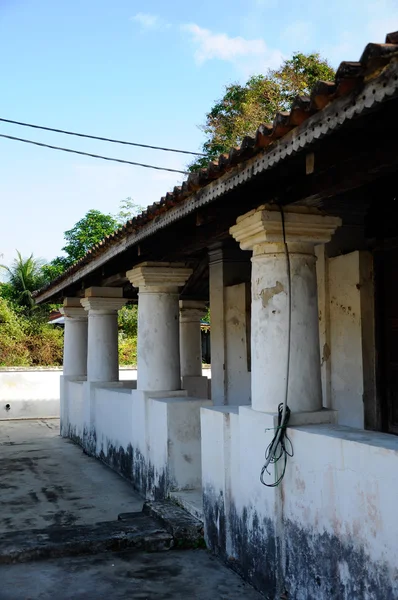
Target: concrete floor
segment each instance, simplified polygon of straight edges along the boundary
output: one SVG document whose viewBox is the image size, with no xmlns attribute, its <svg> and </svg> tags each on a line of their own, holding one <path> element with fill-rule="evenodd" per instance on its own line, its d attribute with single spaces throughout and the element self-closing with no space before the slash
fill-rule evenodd
<svg viewBox="0 0 398 600">
<path fill-rule="evenodd" d="M 143 501 L 133 490 L 130 484 L 96 460 L 89 457 L 70 441 L 59 437 L 59 421 L 48 420 L 0 422 L 0 535 L 5 532 L 95 523 L 116 520 L 119 513 L 141 511 Z M 166 552 L 147 553 L 129 551 L 70 557 L 13 564 L 0 564 L 0 600 L 109 600 L 210 600 L 261 600 L 261 596 L 218 560 L 204 550 L 171 550 Z"/>
<path fill-rule="evenodd" d="M 116 520 L 119 513 L 141 511 L 143 501 L 133 490 L 131 485 L 98 461 L 85 455 L 79 447 L 59 436 L 59 420 L 0 421 L 0 532 L 80 524 L 90 524 L 99 522 Z"/>
<path fill-rule="evenodd" d="M 0 566 L 0 600 L 71 600 L 136 600 L 243 600 L 260 600 L 264 598 L 239 577 L 204 550 L 178 550 L 151 554 L 123 553 L 59 559 L 44 562 Z"/>
</svg>

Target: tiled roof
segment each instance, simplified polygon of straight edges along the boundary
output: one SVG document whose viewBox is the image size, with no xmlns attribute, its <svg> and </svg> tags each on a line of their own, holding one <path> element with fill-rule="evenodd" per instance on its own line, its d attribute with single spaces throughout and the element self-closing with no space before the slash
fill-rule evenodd
<svg viewBox="0 0 398 600">
<path fill-rule="evenodd" d="M 313 88 L 310 96 L 298 96 L 293 102 L 289 112 L 277 113 L 272 124 L 260 124 L 254 137 L 246 136 L 238 148 L 232 148 L 228 154 L 222 154 L 216 162 L 210 162 L 207 167 L 197 172 L 191 173 L 181 186 L 177 186 L 159 201 L 154 203 L 145 210 L 89 250 L 86 255 L 74 264 L 55 280 L 34 294 L 36 297 L 48 289 L 62 282 L 129 234 L 137 232 L 144 226 L 168 211 L 239 165 L 240 166 L 257 155 L 271 153 L 275 146 L 275 142 L 281 139 L 313 116 L 322 113 L 332 102 L 362 89 L 365 83 L 380 73 L 382 69 L 398 56 L 398 32 L 387 34 L 385 44 L 369 43 L 358 62 L 342 62 L 337 70 L 334 81 L 318 81 Z"/>
</svg>

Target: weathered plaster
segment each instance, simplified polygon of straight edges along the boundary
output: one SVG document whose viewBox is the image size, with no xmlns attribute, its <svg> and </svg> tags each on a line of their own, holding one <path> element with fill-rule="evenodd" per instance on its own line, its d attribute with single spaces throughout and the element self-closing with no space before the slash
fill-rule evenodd
<svg viewBox="0 0 398 600">
<path fill-rule="evenodd" d="M 331 405 L 338 411 L 340 423 L 348 426 L 364 428 L 364 418 L 363 395 L 364 393 L 361 318 L 361 298 L 359 286 L 359 265 L 360 255 L 357 251 L 349 254 L 329 259 L 330 333 L 331 354 L 329 359 L 331 366 Z"/>
<path fill-rule="evenodd" d="M 231 294 L 230 288 L 250 282 L 251 265 L 246 252 L 242 252 L 237 245 L 225 248 L 218 244 L 211 248 L 209 252 L 209 277 L 211 321 L 211 359 L 212 367 L 211 390 L 211 397 L 214 405 L 221 405 L 233 403 L 239 404 L 247 402 L 250 395 L 249 389 L 245 390 L 241 398 L 239 392 L 233 396 L 232 402 L 229 397 L 231 386 L 228 382 L 229 375 L 234 375 L 233 371 L 236 365 L 231 365 L 233 361 L 228 358 L 228 354 L 235 351 L 228 341 L 231 335 L 227 312 L 232 308 L 227 296 Z M 238 312 L 245 309 L 237 306 Z M 234 344 L 238 340 L 235 336 Z M 236 351 L 241 352 L 240 348 Z"/>
<path fill-rule="evenodd" d="M 264 451 L 273 434 L 271 416 L 240 406 L 238 413 L 227 414 L 219 409 L 202 409 L 203 476 L 206 540 L 208 545 L 269 598 L 273 600 L 285 591 L 296 600 L 381 600 L 398 597 L 398 551 L 397 547 L 398 525 L 395 518 L 395 496 L 391 489 L 395 481 L 392 475 L 398 467 L 398 440 L 392 436 L 333 425 L 313 425 L 288 429 L 294 450 L 294 457 L 289 459 L 285 477 L 279 488 L 269 489 L 262 486 L 258 478 L 264 459 Z M 270 469 L 270 482 L 274 476 Z"/>
<path fill-rule="evenodd" d="M 275 296 L 281 293 L 286 293 L 285 287 L 283 285 L 280 281 L 277 281 L 275 285 L 265 289 L 261 290 L 260 294 L 262 302 L 263 308 L 267 308 L 269 301 Z"/>
<path fill-rule="evenodd" d="M 89 382 L 83 383 L 65 381 L 69 398 L 69 423 L 67 429 L 68 436 L 81 445 L 88 454 L 98 457 L 112 468 L 131 481 L 137 490 L 149 499 L 159 500 L 166 497 L 169 491 L 200 488 L 201 483 L 200 418 L 200 407 L 210 405 L 210 401 L 187 397 L 185 392 L 158 392 L 159 398 L 152 398 L 154 392 L 144 392 L 124 386 L 124 382 L 102 384 Z"/>
<path fill-rule="evenodd" d="M 225 287 L 224 291 L 225 297 L 225 325 L 226 359 L 225 371 L 226 383 L 226 399 L 228 405 L 238 405 L 249 404 L 251 399 L 250 347 L 250 330 L 248 320 L 250 323 L 250 296 L 248 299 L 247 288 L 249 284 L 243 283 L 237 285 Z"/>
<path fill-rule="evenodd" d="M 252 314 L 251 331 L 252 387 L 251 391 L 253 409 L 273 413 L 285 397 L 287 366 L 289 362 L 288 404 L 292 412 L 319 411 L 322 407 L 322 390 L 321 386 L 317 287 L 314 245 L 328 242 L 336 228 L 341 224 L 341 220 L 335 217 L 326 216 L 316 209 L 304 207 L 291 207 L 282 214 L 277 206 L 264 205 L 238 218 L 236 224 L 230 230 L 231 235 L 239 242 L 242 250 L 253 250 L 252 267 Z M 287 261 L 287 252 L 289 257 L 289 269 Z"/>
</svg>

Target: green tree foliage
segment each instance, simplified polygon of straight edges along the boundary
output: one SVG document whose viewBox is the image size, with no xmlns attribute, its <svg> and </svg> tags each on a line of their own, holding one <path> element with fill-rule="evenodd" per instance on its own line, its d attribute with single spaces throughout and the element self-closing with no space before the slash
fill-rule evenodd
<svg viewBox="0 0 398 600">
<path fill-rule="evenodd" d="M 8 301 L 4 298 L 0 297 L 0 366 L 23 366 L 30 365 L 29 352 L 24 342 L 25 338 L 24 331 L 19 317 Z"/>
<path fill-rule="evenodd" d="M 128 304 L 118 311 L 118 320 L 119 328 L 127 335 L 131 337 L 137 337 L 138 321 L 138 306 L 136 305 Z"/>
<path fill-rule="evenodd" d="M 106 215 L 95 209 L 90 209 L 82 219 L 77 222 L 73 228 L 64 233 L 64 237 L 67 243 L 63 248 L 67 258 L 66 259 L 69 264 L 72 264 L 84 256 L 90 248 L 100 242 L 108 235 L 114 232 L 118 225 L 118 223 L 114 217 L 110 215 Z"/>
<path fill-rule="evenodd" d="M 0 366 L 45 366 L 52 365 L 56 366 L 62 364 L 63 341 L 63 331 L 47 324 L 45 317 L 38 312 L 30 315 L 26 314 L 7 299 L 0 296 Z"/>
<path fill-rule="evenodd" d="M 121 201 L 118 213 L 115 216 L 115 218 L 118 222 L 120 226 L 124 224 L 131 219 L 144 210 L 144 207 L 134 202 L 134 201 L 131 197 L 127 197 L 127 198 Z"/>
<path fill-rule="evenodd" d="M 89 210 L 84 217 L 75 224 L 73 228 L 64 233 L 64 238 L 66 243 L 62 250 L 66 255 L 57 257 L 50 262 L 42 267 L 42 271 L 45 277 L 48 281 L 52 281 L 62 274 L 66 269 L 86 254 L 89 249 L 119 228 L 127 221 L 135 216 L 144 209 L 132 200 L 131 196 L 121 201 L 118 213 L 114 215 L 106 214 L 94 209 Z"/>
<path fill-rule="evenodd" d="M 209 161 L 218 159 L 220 154 L 227 153 L 233 147 L 239 146 L 246 135 L 254 136 L 259 124 L 272 122 L 276 113 L 281 111 L 288 110 L 294 98 L 298 95 L 309 94 L 314 84 L 319 80 L 333 80 L 334 72 L 331 66 L 316 53 L 311 54 L 295 53 L 292 58 L 284 61 L 278 70 L 270 70 L 264 75 L 257 75 L 250 78 L 245 85 L 234 83 L 227 86 L 223 98 L 217 102 L 207 115 L 205 123 L 201 128 L 207 136 L 203 146 L 203 151 L 206 156 L 195 161 L 189 168 L 194 171 L 206 166 Z"/>
<path fill-rule="evenodd" d="M 42 270 L 44 262 L 40 259 L 35 258 L 32 253 L 28 258 L 23 258 L 21 254 L 17 249 L 17 257 L 9 267 L 5 265 L 0 265 L 0 268 L 5 271 L 7 280 L 6 284 L 2 286 L 2 291 L 9 299 L 29 313 L 35 309 L 35 303 L 31 293 L 35 290 L 39 288 L 46 282 L 46 277 Z"/>
<path fill-rule="evenodd" d="M 101 241 L 107 236 L 114 232 L 118 228 L 119 224 L 116 218 L 111 215 L 107 215 L 95 209 L 90 209 L 85 216 L 76 223 L 73 228 L 64 232 L 65 245 L 62 249 L 66 255 L 57 257 L 47 264 L 42 267 L 42 271 L 45 277 L 48 281 L 52 281 L 62 274 L 65 270 L 85 255 L 89 249 Z"/>
<path fill-rule="evenodd" d="M 62 274 L 72 263 L 70 263 L 67 257 L 57 257 L 49 263 L 43 265 L 42 270 L 45 277 L 48 282 L 52 281 Z"/>
<path fill-rule="evenodd" d="M 120 365 L 136 365 L 137 359 L 137 340 L 138 318 L 138 306 L 136 305 L 128 304 L 118 311 L 119 337 L 119 361 Z"/>
</svg>

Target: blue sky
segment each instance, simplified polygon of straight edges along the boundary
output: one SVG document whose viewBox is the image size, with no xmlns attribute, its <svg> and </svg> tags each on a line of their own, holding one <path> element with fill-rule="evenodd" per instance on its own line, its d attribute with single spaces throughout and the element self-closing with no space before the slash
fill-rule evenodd
<svg viewBox="0 0 398 600">
<path fill-rule="evenodd" d="M 398 29 L 398 0 L 335 0 L 327 3 L 268 0 L 205 0 L 134 1 L 119 0 L 0 0 L 1 117 L 144 143 L 198 151 L 203 138 L 198 126 L 227 83 L 246 80 L 250 75 L 276 66 L 294 51 L 319 51 L 336 67 L 341 60 L 357 60 L 368 41 L 384 42 L 385 33 Z M 31 253 L 49 260 L 61 252 L 63 233 L 92 208 L 111 213 L 117 212 L 120 200 L 129 196 L 142 206 L 156 201 L 181 180 L 182 176 L 100 161 L 39 148 L 0 138 L 0 199 L 1 203 L 0 250 L 4 262 L 9 263 L 18 248 L 25 256 Z M 31 130 L 0 123 L 1 133 L 100 154 L 180 169 L 185 169 L 187 158 L 183 156 L 119 146 Z"/>
</svg>

